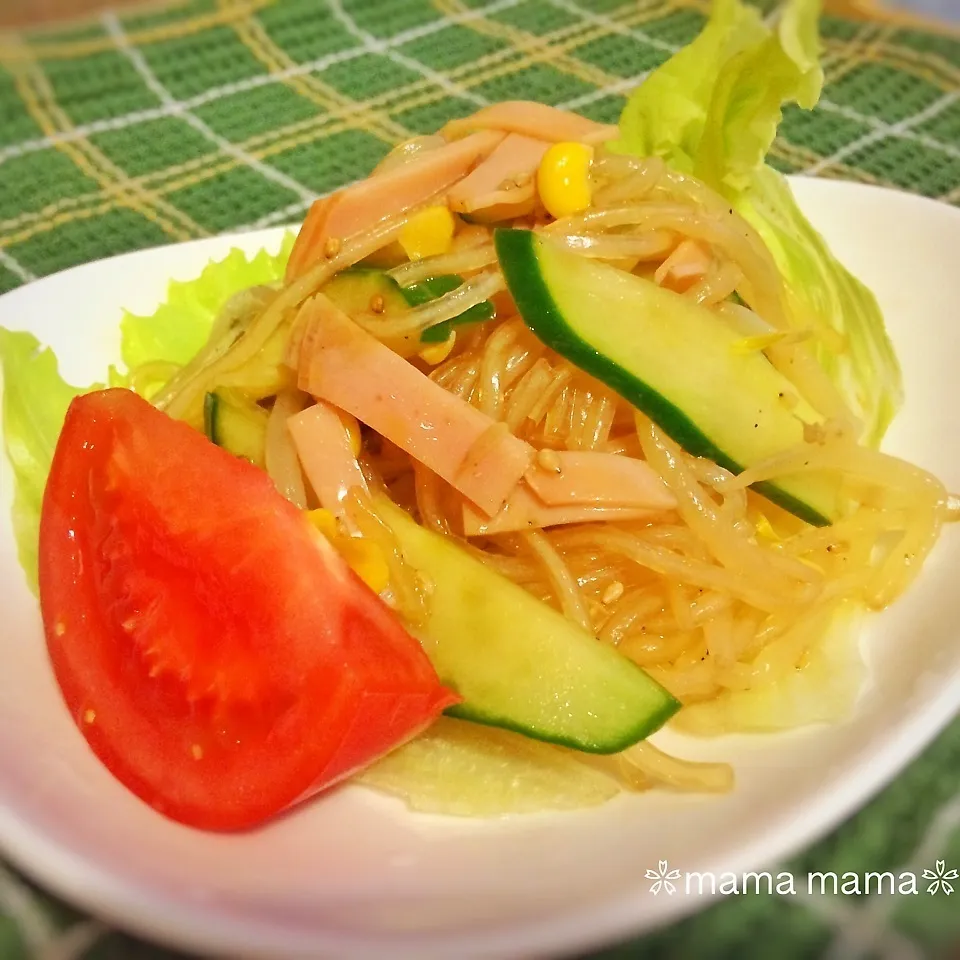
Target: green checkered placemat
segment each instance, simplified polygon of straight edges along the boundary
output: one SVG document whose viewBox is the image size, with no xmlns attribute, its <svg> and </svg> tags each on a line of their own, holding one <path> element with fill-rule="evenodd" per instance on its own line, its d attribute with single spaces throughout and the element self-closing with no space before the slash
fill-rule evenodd
<svg viewBox="0 0 960 960">
<path fill-rule="evenodd" d="M 18 35 L 0 34 L 0 292 L 71 265 L 141 247 L 298 220 L 316 196 L 368 173 L 391 144 L 499 99 L 532 98 L 574 109 L 598 120 L 616 121 L 628 90 L 700 30 L 706 7 L 697 0 L 169 0 L 64 27 Z M 771 159 L 780 169 L 898 187 L 960 205 L 960 38 L 826 16 L 822 23 L 828 86 L 814 113 L 788 110 Z M 608 952 L 603 957 L 872 958 L 960 956 L 960 882 L 928 895 L 925 880 L 918 896 L 784 897 L 740 894 L 666 931 Z M 824 841 L 783 867 L 799 877 L 813 871 L 897 872 L 960 867 L 960 720 L 880 796 Z M 174 955 L 113 932 L 55 901 L 0 863 L 0 960 L 32 957 L 103 960 L 160 960 Z"/>
</svg>

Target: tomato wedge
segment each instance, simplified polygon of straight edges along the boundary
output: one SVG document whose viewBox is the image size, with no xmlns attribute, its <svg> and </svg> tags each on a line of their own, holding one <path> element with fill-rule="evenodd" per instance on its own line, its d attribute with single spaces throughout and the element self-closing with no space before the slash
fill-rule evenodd
<svg viewBox="0 0 960 960">
<path fill-rule="evenodd" d="M 420 645 L 297 510 L 278 493 L 266 473 L 220 449 L 184 423 L 173 420 L 130 391 L 115 388 L 78 397 L 69 408 L 44 495 L 40 535 L 40 599 L 49 654 L 67 706 L 91 748 L 110 771 L 135 794 L 169 818 L 207 830 L 236 830 L 252 827 L 341 780 L 417 734 L 459 698 L 443 687 Z"/>
</svg>

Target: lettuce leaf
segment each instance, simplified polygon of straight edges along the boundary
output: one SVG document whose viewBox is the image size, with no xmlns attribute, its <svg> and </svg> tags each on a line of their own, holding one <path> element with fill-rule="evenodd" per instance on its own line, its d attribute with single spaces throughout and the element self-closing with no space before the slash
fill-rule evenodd
<svg viewBox="0 0 960 960">
<path fill-rule="evenodd" d="M 904 400 L 902 376 L 896 353 L 886 331 L 880 307 L 873 293 L 834 258 L 823 238 L 802 214 L 784 177 L 770 167 L 760 168 L 752 185 L 738 206 L 739 212 L 758 230 L 787 281 L 793 312 L 800 326 L 813 327 L 825 320 L 842 336 L 842 349 L 837 351 L 824 344 L 817 349 L 817 358 L 863 424 L 863 442 L 877 448 Z"/>
<path fill-rule="evenodd" d="M 732 200 L 748 190 L 775 137 L 785 103 L 792 101 L 809 110 L 817 103 L 823 84 L 817 24 L 821 0 L 789 0 L 774 31 L 765 26 L 757 11 L 740 0 L 714 0 L 710 18 L 698 37 L 650 75 L 630 97 L 620 118 L 620 138 L 611 146 L 615 151 L 661 156 L 676 169 L 697 176 Z"/>
<path fill-rule="evenodd" d="M 692 174 L 697 166 L 701 141 L 706 127 L 711 99 L 725 65 L 743 51 L 763 41 L 767 32 L 757 11 L 736 0 L 714 0 L 709 21 L 698 37 L 648 76 L 629 98 L 619 120 L 620 139 L 608 145 L 613 151 L 644 156 L 656 155 L 662 157 L 676 170 Z"/>
<path fill-rule="evenodd" d="M 5 451 L 13 470 L 14 480 L 13 525 L 18 551 L 18 559 L 25 573 L 29 587 L 36 595 L 39 524 L 44 489 L 59 435 L 70 402 L 86 390 L 67 384 L 60 375 L 56 358 L 50 348 L 42 349 L 36 337 L 27 332 L 12 332 L 0 327 L 0 370 L 3 376 L 3 399 L 2 426 Z"/>
<path fill-rule="evenodd" d="M 0 327 L 0 369 L 3 387 L 2 418 L 3 445 L 14 474 L 13 528 L 20 562 L 31 590 L 37 594 L 38 538 L 43 491 L 68 406 L 74 397 L 104 387 L 100 383 L 82 387 L 71 386 L 60 375 L 56 356 L 30 333 L 10 331 Z M 222 261 L 209 263 L 194 281 L 171 281 L 165 302 L 149 317 L 124 313 L 121 325 L 121 355 L 128 370 L 156 362 L 183 365 L 202 347 L 220 309 L 231 296 L 249 287 L 281 280 L 295 236 L 288 233 L 277 255 L 261 251 L 251 258 L 235 248 Z M 110 366 L 104 381 L 112 386 L 129 386 L 129 378 Z"/>
<path fill-rule="evenodd" d="M 738 0 L 715 0 L 709 21 L 695 41 L 661 66 L 633 93 L 620 116 L 620 137 L 609 146 L 617 152 L 660 156 L 675 169 L 696 176 L 723 195 L 765 240 L 783 277 L 797 326 L 825 325 L 835 331 L 834 343 L 818 345 L 818 359 L 863 426 L 862 441 L 877 446 L 903 401 L 902 374 L 875 298 L 831 253 L 825 241 L 801 212 L 784 177 L 764 163 L 782 117 L 782 105 L 792 102 L 811 110 L 818 101 L 823 85 L 818 32 L 819 0 L 789 0 L 774 30 L 765 26 L 756 11 Z"/>
<path fill-rule="evenodd" d="M 138 316 L 125 311 L 121 324 L 121 356 L 129 371 L 147 363 L 162 362 L 182 366 L 192 359 L 206 341 L 218 313 L 231 296 L 249 287 L 274 283 L 282 278 L 295 237 L 292 233 L 286 233 L 279 253 L 273 255 L 262 249 L 251 260 L 239 249 L 233 249 L 223 260 L 209 263 L 196 279 L 184 282 L 170 281 L 165 302 L 150 316 Z"/>
</svg>

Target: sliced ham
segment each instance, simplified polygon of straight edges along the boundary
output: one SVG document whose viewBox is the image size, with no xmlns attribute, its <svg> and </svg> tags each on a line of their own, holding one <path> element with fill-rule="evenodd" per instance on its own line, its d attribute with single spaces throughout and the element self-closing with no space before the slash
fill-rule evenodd
<svg viewBox="0 0 960 960">
<path fill-rule="evenodd" d="M 369 492 L 366 481 L 352 448 L 349 432 L 336 408 L 322 401 L 288 419 L 288 428 L 304 471 L 322 507 L 339 517 L 344 517 L 343 501 L 351 488 L 360 487 L 365 493 Z"/>
<path fill-rule="evenodd" d="M 328 244 L 338 244 L 371 228 L 382 220 L 411 210 L 446 191 L 470 172 L 478 161 L 489 155 L 505 136 L 498 130 L 482 130 L 474 134 L 423 154 L 403 165 L 381 172 L 314 202 L 305 220 L 289 259 L 285 279 L 289 282 L 328 254 Z"/>
<path fill-rule="evenodd" d="M 453 139 L 475 131 L 492 129 L 521 134 L 550 142 L 577 141 L 595 143 L 617 138 L 619 134 L 616 126 L 600 124 L 574 113 L 532 101 L 504 101 L 483 108 L 470 116 L 447 123 L 441 132 L 447 139 Z"/>
<path fill-rule="evenodd" d="M 289 282 L 304 272 L 309 265 L 323 255 L 324 241 L 319 238 L 324 228 L 328 211 L 337 193 L 330 196 L 318 198 L 310 207 L 298 233 L 296 240 L 289 256 L 284 279 Z"/>
<path fill-rule="evenodd" d="M 680 243 L 668 257 L 663 261 L 654 274 L 655 281 L 660 285 L 681 294 L 712 269 L 714 262 L 709 250 L 694 240 L 686 239 Z"/>
<path fill-rule="evenodd" d="M 319 293 L 301 308 L 312 313 L 310 332 L 304 337 L 298 383 L 303 390 L 355 416 L 440 476 L 491 517 L 497 512 L 532 462 L 534 449 L 477 409 L 437 384 L 353 322 L 327 298 Z"/>
<path fill-rule="evenodd" d="M 520 484 L 510 495 L 505 504 L 494 517 L 488 517 L 469 504 L 463 506 L 463 519 L 464 533 L 467 537 L 513 532 L 586 522 L 644 519 L 655 515 L 657 511 L 648 509 L 604 506 L 589 504 L 546 505 L 526 485 Z"/>
<path fill-rule="evenodd" d="M 449 191 L 448 198 L 449 207 L 456 212 L 471 213 L 503 204 L 523 210 L 531 204 L 535 196 L 535 175 L 544 154 L 551 144 L 547 141 L 510 132 L 486 159 Z"/>
<path fill-rule="evenodd" d="M 636 508 L 655 511 L 676 509 L 676 499 L 656 473 L 645 461 L 612 453 L 597 452 L 551 451 L 549 461 L 549 468 L 541 465 L 542 458 L 527 472 L 526 481 L 544 503 L 554 506 L 589 505 L 594 506 Z"/>
</svg>

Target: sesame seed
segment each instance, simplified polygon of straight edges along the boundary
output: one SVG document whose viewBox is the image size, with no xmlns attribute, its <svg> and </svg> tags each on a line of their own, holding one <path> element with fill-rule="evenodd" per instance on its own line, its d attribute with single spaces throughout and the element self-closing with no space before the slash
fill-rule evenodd
<svg viewBox="0 0 960 960">
<path fill-rule="evenodd" d="M 559 474 L 562 472 L 562 465 L 558 454 L 555 450 L 549 449 L 541 449 L 537 455 L 537 464 L 543 469 Z"/>
<path fill-rule="evenodd" d="M 372 297 L 370 304 L 370 309 L 373 314 L 382 314 L 385 309 L 385 301 L 383 295 L 377 294 Z"/>
<path fill-rule="evenodd" d="M 615 581 L 607 587 L 602 596 L 602 603 L 606 605 L 614 602 L 622 597 L 624 593 L 624 584 L 619 581 Z"/>
<path fill-rule="evenodd" d="M 54 629 L 54 633 L 58 638 L 64 636 L 66 632 L 66 624 L 62 620 L 55 622 Z"/>
<path fill-rule="evenodd" d="M 197 744 L 193 744 L 191 747 L 191 754 L 195 760 L 200 760 L 203 756 L 203 750 L 201 746 Z"/>
<path fill-rule="evenodd" d="M 83 719 L 86 724 L 93 724 L 96 719 L 96 712 L 92 709 L 88 709 L 84 712 Z"/>
<path fill-rule="evenodd" d="M 340 239 L 336 237 L 330 237 L 325 242 L 323 250 L 324 256 L 328 259 L 334 258 L 340 251 L 342 244 Z"/>
</svg>

